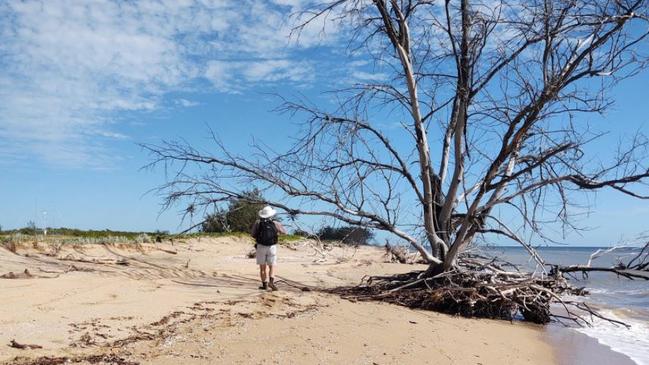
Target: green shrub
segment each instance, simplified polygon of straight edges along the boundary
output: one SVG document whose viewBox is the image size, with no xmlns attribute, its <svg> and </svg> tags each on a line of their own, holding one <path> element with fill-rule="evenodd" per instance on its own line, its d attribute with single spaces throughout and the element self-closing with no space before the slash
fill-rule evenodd
<svg viewBox="0 0 649 365">
<path fill-rule="evenodd" d="M 292 234 L 294 236 L 298 236 L 302 237 L 307 238 L 312 236 L 312 234 L 306 231 L 300 229 L 296 229 Z"/>
<path fill-rule="evenodd" d="M 233 199 L 229 204 L 226 210 L 218 211 L 207 216 L 201 228 L 202 232 L 216 233 L 231 232 L 249 232 L 252 226 L 258 217 L 258 211 L 262 209 L 264 205 L 263 203 L 255 203 L 263 200 L 261 193 L 258 189 L 254 189 L 244 193 L 245 199 Z"/>
<path fill-rule="evenodd" d="M 286 235 L 279 235 L 278 239 L 278 243 L 283 244 L 285 244 L 300 240 L 304 238 L 304 236 L 297 235 L 293 234 L 288 234 Z"/>
<path fill-rule="evenodd" d="M 36 235 L 37 231 L 36 225 L 33 221 L 29 221 L 27 224 L 27 226 L 20 229 L 19 228 L 19 233 L 27 235 Z"/>
<path fill-rule="evenodd" d="M 374 234 L 368 228 L 349 226 L 337 227 L 327 226 L 318 231 L 318 237 L 323 240 L 335 240 L 350 244 L 366 244 L 373 238 Z"/>
</svg>

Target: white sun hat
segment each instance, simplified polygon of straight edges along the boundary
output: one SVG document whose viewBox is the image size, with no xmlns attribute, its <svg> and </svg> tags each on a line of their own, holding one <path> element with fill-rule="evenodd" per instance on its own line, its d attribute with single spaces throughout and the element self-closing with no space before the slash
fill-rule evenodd
<svg viewBox="0 0 649 365">
<path fill-rule="evenodd" d="M 270 206 L 266 206 L 258 212 L 259 217 L 265 219 L 273 217 L 276 213 L 276 211 Z"/>
</svg>

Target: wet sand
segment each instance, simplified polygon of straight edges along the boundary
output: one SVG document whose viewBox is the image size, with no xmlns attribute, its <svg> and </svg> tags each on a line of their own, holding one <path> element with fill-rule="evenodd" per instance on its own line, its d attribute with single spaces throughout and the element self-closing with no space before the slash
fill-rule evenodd
<svg viewBox="0 0 649 365">
<path fill-rule="evenodd" d="M 600 343 L 596 339 L 565 327 L 559 327 L 559 325 L 548 325 L 545 330 L 547 340 L 555 349 L 557 363 L 561 365 L 607 365 L 611 364 L 620 365 L 634 365 L 636 364 L 632 359 L 625 355 L 614 351 L 611 348 Z"/>
<path fill-rule="evenodd" d="M 18 248 L 17 254 L 0 247 L 0 275 L 14 273 L 14 279 L 0 279 L 0 364 L 55 364 L 64 362 L 130 364 L 333 364 L 550 364 L 558 362 L 551 342 L 547 341 L 542 327 L 503 321 L 468 319 L 381 303 L 355 303 L 316 290 L 320 288 L 358 283 L 363 276 L 406 272 L 423 266 L 386 263 L 382 249 L 370 247 L 330 247 L 324 250 L 305 240 L 279 249 L 278 292 L 260 292 L 255 261 L 246 257 L 252 245 L 248 239 L 230 237 L 217 239 L 203 238 L 171 243 L 134 245 L 65 245 L 59 250 L 41 243 Z M 8 346 L 11 340 L 43 347 L 32 349 L 19 349 Z"/>
</svg>

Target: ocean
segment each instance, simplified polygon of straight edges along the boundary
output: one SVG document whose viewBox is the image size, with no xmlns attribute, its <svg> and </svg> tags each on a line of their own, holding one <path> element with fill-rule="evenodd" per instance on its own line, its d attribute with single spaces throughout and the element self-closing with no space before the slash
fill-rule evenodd
<svg viewBox="0 0 649 365">
<path fill-rule="evenodd" d="M 578 272 L 577 279 L 571 279 L 571 283 L 578 287 L 586 287 L 590 295 L 580 298 L 599 310 L 605 316 L 622 321 L 630 325 L 630 329 L 595 318 L 591 327 L 583 327 L 571 326 L 569 330 L 589 336 L 616 352 L 623 354 L 637 364 L 644 365 L 649 365 L 649 281 L 620 278 L 611 273 L 590 273 L 588 277 L 584 279 Z M 542 247 L 537 250 L 547 263 L 567 265 L 576 264 L 585 264 L 592 253 L 596 251 L 599 247 L 563 247 Z M 488 253 L 499 256 L 513 263 L 532 269 L 534 265 L 529 259 L 527 252 L 521 247 L 493 247 L 486 249 Z M 640 248 L 632 248 L 628 247 L 604 255 L 593 261 L 593 266 L 611 266 L 620 260 L 626 261 L 640 252 Z M 548 325 L 548 331 L 561 331 L 558 325 Z"/>
</svg>

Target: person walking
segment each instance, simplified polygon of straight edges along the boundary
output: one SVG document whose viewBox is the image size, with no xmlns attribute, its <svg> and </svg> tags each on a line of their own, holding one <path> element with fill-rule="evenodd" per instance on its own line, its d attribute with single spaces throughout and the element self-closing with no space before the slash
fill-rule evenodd
<svg viewBox="0 0 649 365">
<path fill-rule="evenodd" d="M 282 224 L 272 219 L 277 212 L 270 206 L 266 206 L 258 212 L 259 219 L 254 223 L 250 234 L 255 238 L 256 260 L 260 270 L 260 276 L 262 284 L 258 289 L 266 290 L 270 287 L 273 292 L 277 290 L 274 279 L 275 270 L 277 258 L 277 249 L 276 245 L 278 240 L 278 234 L 286 234 L 286 231 Z"/>
</svg>

